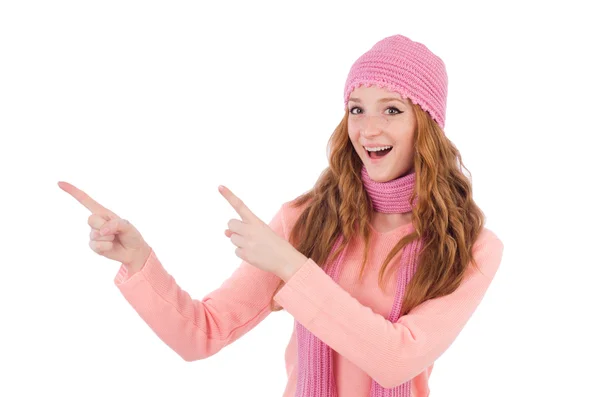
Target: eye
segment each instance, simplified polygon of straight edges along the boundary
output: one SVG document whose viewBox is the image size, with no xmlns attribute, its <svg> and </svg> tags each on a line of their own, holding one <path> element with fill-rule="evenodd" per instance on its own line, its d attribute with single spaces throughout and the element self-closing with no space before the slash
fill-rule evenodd
<svg viewBox="0 0 600 397">
<path fill-rule="evenodd" d="M 393 110 L 397 113 L 391 113 L 394 114 L 399 114 L 403 113 L 403 112 L 399 110 L 395 107 L 390 107 L 387 109 L 385 110 Z"/>
<path fill-rule="evenodd" d="M 389 107 L 385 110 L 393 110 L 392 115 L 399 114 L 400 114 L 404 113 L 395 107 Z M 349 111 L 350 114 L 355 114 L 353 115 L 359 114 L 354 112 L 355 109 L 362 110 L 360 107 L 351 107 Z M 389 112 L 388 114 L 390 114 Z"/>
</svg>

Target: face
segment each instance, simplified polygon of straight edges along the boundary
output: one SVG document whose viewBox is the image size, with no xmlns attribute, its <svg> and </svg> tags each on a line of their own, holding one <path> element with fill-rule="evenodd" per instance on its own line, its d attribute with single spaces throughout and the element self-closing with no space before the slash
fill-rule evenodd
<svg viewBox="0 0 600 397">
<path fill-rule="evenodd" d="M 416 116 L 410 104 L 397 93 L 376 86 L 366 87 L 362 86 L 357 88 L 351 93 L 347 106 L 349 110 L 348 125 L 349 138 L 365 166 L 370 178 L 378 182 L 386 182 L 407 174 L 413 171 L 414 145 L 414 138 L 416 127 Z M 388 148 L 382 151 L 369 151 L 377 148 Z"/>
</svg>

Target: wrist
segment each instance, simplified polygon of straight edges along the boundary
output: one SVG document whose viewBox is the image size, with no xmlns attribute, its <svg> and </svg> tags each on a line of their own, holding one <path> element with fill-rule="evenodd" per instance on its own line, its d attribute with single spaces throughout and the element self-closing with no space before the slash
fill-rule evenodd
<svg viewBox="0 0 600 397">
<path fill-rule="evenodd" d="M 127 270 L 129 275 L 135 274 L 141 270 L 148 259 L 152 250 L 152 249 L 148 244 L 144 244 L 141 248 L 134 253 L 132 258 L 130 262 L 123 263 Z"/>
<path fill-rule="evenodd" d="M 278 275 L 283 281 L 287 282 L 304 264 L 308 259 L 308 258 L 299 252 L 294 250 L 293 254 L 289 255 L 281 271 Z"/>
</svg>

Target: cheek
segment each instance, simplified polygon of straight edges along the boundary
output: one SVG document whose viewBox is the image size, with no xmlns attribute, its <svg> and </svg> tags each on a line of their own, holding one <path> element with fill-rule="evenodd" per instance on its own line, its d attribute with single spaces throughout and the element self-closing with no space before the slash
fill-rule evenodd
<svg viewBox="0 0 600 397">
<path fill-rule="evenodd" d="M 348 126 L 348 135 L 349 137 L 353 142 L 358 140 L 358 139 L 360 135 L 359 130 L 349 123 Z"/>
</svg>

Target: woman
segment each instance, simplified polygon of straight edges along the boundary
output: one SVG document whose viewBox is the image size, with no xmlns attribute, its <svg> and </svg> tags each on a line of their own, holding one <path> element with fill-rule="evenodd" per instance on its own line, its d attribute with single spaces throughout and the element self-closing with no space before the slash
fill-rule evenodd
<svg viewBox="0 0 600 397">
<path fill-rule="evenodd" d="M 329 140 L 329 165 L 309 192 L 283 205 L 267 226 L 225 187 L 218 189 L 239 214 L 242 220 L 231 220 L 225 233 L 236 247 L 236 254 L 244 260 L 230 278 L 200 301 L 193 299 L 179 287 L 134 226 L 103 207 L 72 185 L 60 181 L 58 185 L 90 209 L 90 246 L 95 252 L 123 263 L 114 281 L 124 296 L 159 337 L 187 361 L 207 358 L 244 335 L 273 311 L 284 309 L 297 320 L 285 355 L 289 381 L 283 396 L 351 397 L 356 396 L 429 396 L 428 379 L 435 360 L 451 345 L 480 302 L 499 267 L 503 250 L 502 241 L 484 225 L 484 215 L 473 200 L 471 183 L 461 172 L 461 155 L 443 132 L 448 81 L 443 61 L 423 45 L 399 34 L 380 40 L 351 66 L 344 92 L 345 115 Z"/>
</svg>

